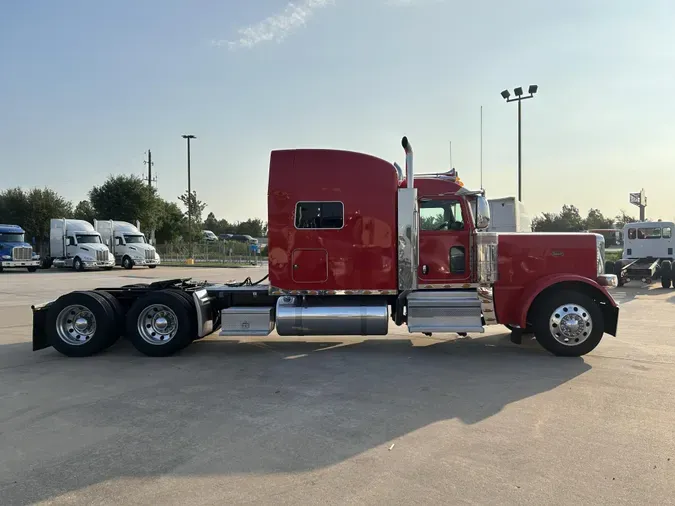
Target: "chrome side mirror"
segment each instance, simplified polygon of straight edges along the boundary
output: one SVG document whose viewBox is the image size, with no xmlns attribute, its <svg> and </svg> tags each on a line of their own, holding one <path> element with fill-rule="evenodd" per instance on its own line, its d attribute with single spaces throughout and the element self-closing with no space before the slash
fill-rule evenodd
<svg viewBox="0 0 675 506">
<path fill-rule="evenodd" d="M 476 221 L 475 226 L 477 230 L 483 230 L 487 229 L 490 223 L 490 210 L 488 200 L 483 196 L 476 196 Z"/>
</svg>

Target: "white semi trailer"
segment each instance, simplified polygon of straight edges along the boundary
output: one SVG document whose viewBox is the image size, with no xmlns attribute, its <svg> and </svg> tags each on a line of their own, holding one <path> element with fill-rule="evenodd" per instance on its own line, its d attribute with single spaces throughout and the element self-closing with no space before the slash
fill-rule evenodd
<svg viewBox="0 0 675 506">
<path fill-rule="evenodd" d="M 83 271 L 87 269 L 102 268 L 108 270 L 114 267 L 114 257 L 102 240 L 101 236 L 89 222 L 83 220 L 67 219 L 50 219 L 50 246 L 49 255 L 44 259 L 43 267 L 48 268 L 52 266 L 72 268 L 77 271 Z"/>
<path fill-rule="evenodd" d="M 154 247 L 148 243 L 147 239 L 144 234 L 140 231 L 140 224 L 137 220 L 136 225 L 124 221 L 104 220 L 94 220 L 94 226 L 98 233 L 100 233 L 103 240 L 109 247 L 114 256 L 116 265 L 120 265 L 126 269 L 131 269 L 135 266 L 146 266 L 152 269 L 160 264 L 160 257 Z"/>
</svg>

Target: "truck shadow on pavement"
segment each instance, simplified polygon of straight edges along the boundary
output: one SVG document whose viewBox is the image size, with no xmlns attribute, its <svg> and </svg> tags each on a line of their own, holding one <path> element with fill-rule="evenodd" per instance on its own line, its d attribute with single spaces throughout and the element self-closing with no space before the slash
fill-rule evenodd
<svg viewBox="0 0 675 506">
<path fill-rule="evenodd" d="M 591 370 L 583 359 L 554 358 L 534 344 L 512 345 L 505 334 L 435 343 L 417 348 L 408 341 L 283 342 L 241 343 L 209 339 L 195 343 L 178 356 L 156 360 L 141 356 L 123 341 L 102 355 L 85 359 L 66 359 L 52 349 L 33 354 L 28 343 L 0 345 L 0 434 L 0 468 L 4 469 L 0 481 L 4 504 L 30 504 L 121 477 L 144 478 L 168 474 L 181 476 L 291 473 L 325 468 L 374 449 L 385 451 L 396 439 L 435 423 L 454 419 L 468 425 L 477 424 L 512 404 L 554 389 Z"/>
</svg>

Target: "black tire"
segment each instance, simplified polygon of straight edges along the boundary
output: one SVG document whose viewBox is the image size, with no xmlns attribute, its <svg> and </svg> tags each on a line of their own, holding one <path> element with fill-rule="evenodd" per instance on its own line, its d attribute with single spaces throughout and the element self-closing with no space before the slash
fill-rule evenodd
<svg viewBox="0 0 675 506">
<path fill-rule="evenodd" d="M 615 274 L 615 263 L 609 260 L 605 262 L 604 270 L 605 268 L 605 274 Z"/>
<path fill-rule="evenodd" d="M 75 257 L 73 261 L 73 269 L 77 272 L 82 272 L 85 270 L 84 265 L 80 258 L 79 257 Z"/>
<path fill-rule="evenodd" d="M 179 289 L 167 289 L 166 291 L 172 292 L 178 295 L 186 301 L 190 308 L 191 315 L 193 316 L 192 321 L 195 331 L 193 338 L 193 340 L 197 340 L 198 325 L 197 318 L 196 306 L 194 302 L 192 294 Z"/>
<path fill-rule="evenodd" d="M 38 268 L 37 266 L 33 266 L 31 267 L 27 267 L 27 271 L 31 273 L 37 272 Z"/>
<path fill-rule="evenodd" d="M 662 287 L 667 289 L 671 287 L 671 284 L 673 280 L 673 275 L 672 262 L 668 260 L 664 260 L 660 265 L 660 271 L 661 281 Z"/>
<path fill-rule="evenodd" d="M 156 265 L 148 265 L 148 268 L 150 269 L 154 269 L 158 266 Z"/>
<path fill-rule="evenodd" d="M 103 270 L 108 271 L 114 270 L 113 269 L 113 267 L 103 267 Z"/>
<path fill-rule="evenodd" d="M 134 265 L 133 260 L 128 256 L 124 256 L 122 262 L 122 267 L 125 269 L 129 270 L 133 269 Z"/>
<path fill-rule="evenodd" d="M 115 319 L 116 337 L 109 343 L 108 347 L 113 345 L 118 339 L 124 335 L 126 331 L 125 320 L 125 311 L 118 299 L 108 292 L 100 290 L 96 290 L 92 292 L 104 298 L 112 308 Z"/>
<path fill-rule="evenodd" d="M 556 356 L 577 357 L 587 354 L 598 345 L 604 334 L 604 321 L 602 312 L 598 304 L 591 298 L 585 294 L 574 290 L 559 290 L 548 295 L 542 300 L 537 302 L 534 314 L 534 323 L 535 337 L 542 347 Z M 586 324 L 590 323 L 591 332 L 586 335 L 583 334 L 583 326 L 578 337 L 572 337 L 568 344 L 563 344 L 564 336 L 557 337 L 553 334 L 549 325 L 551 320 L 557 315 L 556 321 L 561 317 L 576 314 L 578 319 Z M 559 313 L 555 312 L 562 307 L 566 308 Z M 574 344 L 575 339 L 579 344 Z"/>
<path fill-rule="evenodd" d="M 196 325 L 196 317 L 194 308 L 190 306 L 185 298 L 171 290 L 162 290 L 156 292 L 152 292 L 139 299 L 131 306 L 126 318 L 126 335 L 137 350 L 145 355 L 154 357 L 169 356 L 183 349 L 191 343 L 197 332 Z M 170 317 L 175 317 L 176 328 L 173 337 L 163 342 L 159 340 L 152 342 L 147 341 L 140 332 L 137 324 L 144 311 L 152 305 L 163 305 L 173 313 Z M 155 328 L 151 323 L 147 323 L 148 334 L 152 333 Z"/>
<path fill-rule="evenodd" d="M 115 312 L 105 298 L 95 292 L 72 292 L 58 298 L 47 311 L 45 327 L 49 342 L 58 352 L 71 357 L 81 357 L 93 355 L 109 347 L 117 338 L 117 331 L 115 327 Z M 74 335 L 74 326 L 67 330 L 66 324 L 72 323 L 67 319 L 67 312 L 60 318 L 61 313 L 71 306 L 75 306 L 86 309 L 94 316 L 95 330 L 89 340 L 80 344 L 76 344 L 63 338 L 60 334 L 58 329 L 63 321 L 62 333 L 68 336 Z"/>
</svg>

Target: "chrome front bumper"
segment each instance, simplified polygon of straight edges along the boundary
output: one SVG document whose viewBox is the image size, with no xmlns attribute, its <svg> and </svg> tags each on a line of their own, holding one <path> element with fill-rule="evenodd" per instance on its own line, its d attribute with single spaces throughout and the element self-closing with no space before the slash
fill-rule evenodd
<svg viewBox="0 0 675 506">
<path fill-rule="evenodd" d="M 39 267 L 41 263 L 40 260 L 2 260 L 0 262 L 0 266 L 4 268 L 32 267 Z"/>
</svg>

